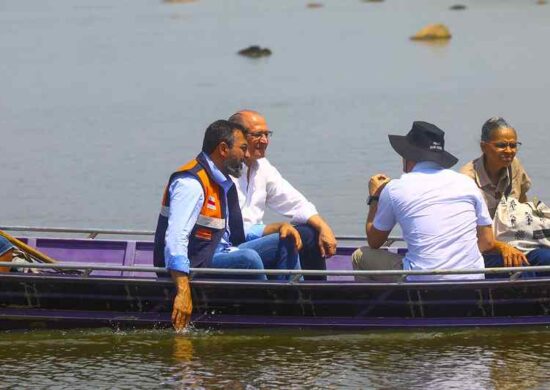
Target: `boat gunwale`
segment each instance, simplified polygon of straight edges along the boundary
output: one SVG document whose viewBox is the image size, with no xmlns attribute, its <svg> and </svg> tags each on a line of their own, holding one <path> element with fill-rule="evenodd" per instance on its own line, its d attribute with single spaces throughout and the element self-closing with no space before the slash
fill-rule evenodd
<svg viewBox="0 0 550 390">
<path fill-rule="evenodd" d="M 242 279 L 238 280 L 220 279 L 191 279 L 191 285 L 199 287 L 217 286 L 240 287 L 285 288 L 293 287 L 298 288 L 329 288 L 333 287 L 368 288 L 386 289 L 393 288 L 420 289 L 469 289 L 510 287 L 526 287 L 542 285 L 548 286 L 550 282 L 550 277 L 534 277 L 536 278 L 514 279 L 451 280 L 445 280 L 401 282 L 344 281 L 339 280 L 327 281 L 281 281 L 275 280 L 259 281 Z M 148 284 L 157 284 L 173 287 L 173 282 L 169 277 L 163 278 L 124 276 L 79 276 L 64 274 L 45 274 L 17 273 L 0 273 L 0 280 L 20 280 L 24 282 L 52 282 L 83 283 L 96 282 L 104 284 L 113 283 Z"/>
<path fill-rule="evenodd" d="M 550 271 L 550 266 L 537 266 L 523 267 L 506 267 L 475 269 L 445 269 L 423 270 L 290 270 L 268 269 L 238 269 L 216 268 L 190 268 L 191 275 L 204 274 L 259 275 L 259 274 L 296 276 L 309 275 L 341 276 L 427 276 L 485 274 L 515 273 L 509 279 L 514 279 L 524 272 L 539 272 Z M 0 267 L 17 268 L 54 269 L 79 270 L 85 270 L 83 277 L 91 277 L 90 272 L 97 271 L 108 271 L 164 273 L 170 272 L 165 268 L 149 266 L 136 266 L 110 265 L 91 263 L 63 262 L 50 264 L 42 263 L 30 263 L 26 264 L 7 262 L 0 262 Z M 403 281 L 409 283 L 413 282 Z"/>
<path fill-rule="evenodd" d="M 56 233 L 83 234 L 88 234 L 88 237 L 79 237 L 81 238 L 95 239 L 99 235 L 111 235 L 134 236 L 154 236 L 155 232 L 151 230 L 114 229 L 106 228 L 82 228 L 60 227 L 45 227 L 23 226 L 14 226 L 9 225 L 5 226 L 0 226 L 0 230 L 19 232 L 36 232 L 43 233 L 47 232 Z M 366 241 L 366 237 L 362 236 L 346 235 L 336 236 L 336 240 L 347 241 Z M 386 242 L 391 243 L 404 241 L 402 237 L 398 236 L 389 236 Z"/>
</svg>

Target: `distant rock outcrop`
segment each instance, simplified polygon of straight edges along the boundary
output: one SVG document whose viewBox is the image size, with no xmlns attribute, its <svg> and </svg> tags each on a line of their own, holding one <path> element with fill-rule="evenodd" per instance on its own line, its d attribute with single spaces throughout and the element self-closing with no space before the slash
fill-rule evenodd
<svg viewBox="0 0 550 390">
<path fill-rule="evenodd" d="M 312 2 L 310 3 L 309 3 L 305 6 L 308 8 L 314 9 L 318 8 L 322 8 L 324 5 L 322 3 Z"/>
<path fill-rule="evenodd" d="M 547 4 L 547 0 L 537 0 L 537 4 L 542 5 Z"/>
<path fill-rule="evenodd" d="M 421 29 L 414 35 L 409 38 L 412 40 L 449 40 L 452 36 L 448 28 L 443 24 L 429 24 Z"/>
<path fill-rule="evenodd" d="M 454 5 L 448 8 L 451 10 L 465 10 L 466 8 L 466 6 L 461 4 L 458 4 Z"/>
<path fill-rule="evenodd" d="M 247 48 L 243 49 L 238 52 L 239 55 L 245 56 L 251 58 L 258 58 L 262 57 L 269 56 L 272 54 L 271 50 L 267 48 L 261 48 L 260 46 L 256 45 L 252 45 Z"/>
</svg>

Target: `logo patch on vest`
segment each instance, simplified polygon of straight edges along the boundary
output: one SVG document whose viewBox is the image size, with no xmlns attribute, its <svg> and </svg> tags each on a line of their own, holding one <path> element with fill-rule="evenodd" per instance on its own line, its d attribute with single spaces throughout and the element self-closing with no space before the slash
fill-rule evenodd
<svg viewBox="0 0 550 390">
<path fill-rule="evenodd" d="M 206 240 L 212 240 L 212 233 L 210 230 L 204 229 L 197 229 L 197 230 L 195 233 L 195 237 L 199 239 Z"/>
<path fill-rule="evenodd" d="M 216 200 L 214 196 L 209 196 L 207 202 L 207 208 L 211 210 L 216 210 Z"/>
</svg>

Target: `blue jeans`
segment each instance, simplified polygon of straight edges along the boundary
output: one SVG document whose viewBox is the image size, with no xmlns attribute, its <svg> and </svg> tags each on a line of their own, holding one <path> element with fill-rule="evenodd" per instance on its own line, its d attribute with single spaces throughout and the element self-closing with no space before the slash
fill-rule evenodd
<svg viewBox="0 0 550 390">
<path fill-rule="evenodd" d="M 299 258 L 292 239 L 288 239 L 280 240 L 278 234 L 272 234 L 243 243 L 238 246 L 239 250 L 228 252 L 218 252 L 214 254 L 210 267 L 215 268 L 259 269 L 299 269 Z M 259 280 L 267 280 L 266 274 L 259 274 L 246 277 Z M 274 275 L 269 279 L 280 280 L 288 280 L 290 276 L 284 275 Z M 232 278 L 238 277 L 235 274 Z M 239 278 L 244 277 L 240 274 Z"/>
<path fill-rule="evenodd" d="M 302 241 L 303 247 L 299 253 L 302 269 L 311 270 L 326 270 L 326 263 L 320 252 L 318 243 L 319 237 L 318 231 L 312 227 L 306 224 L 305 224 L 295 226 L 299 233 Z M 303 277 L 306 280 L 327 280 L 326 276 L 322 275 L 307 275 Z"/>
<path fill-rule="evenodd" d="M 540 249 L 535 249 L 529 252 L 526 256 L 531 266 L 550 266 L 550 248 L 538 248 Z M 487 255 L 483 255 L 486 268 L 491 268 L 504 267 L 503 257 L 499 254 L 489 254 Z M 545 276 L 550 276 L 550 272 L 524 272 L 522 276 L 524 277 Z M 486 278 L 498 278 L 509 277 L 504 273 L 500 274 L 486 275 Z"/>
</svg>

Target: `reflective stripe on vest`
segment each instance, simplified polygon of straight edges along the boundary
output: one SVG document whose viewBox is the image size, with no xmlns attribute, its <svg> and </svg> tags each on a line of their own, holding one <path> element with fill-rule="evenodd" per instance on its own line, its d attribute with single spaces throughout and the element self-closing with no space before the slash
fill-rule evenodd
<svg viewBox="0 0 550 390">
<path fill-rule="evenodd" d="M 207 217 L 203 215 L 199 215 L 198 219 L 196 223 L 198 225 L 214 229 L 216 229 L 220 230 L 225 228 L 226 220 L 221 218 Z"/>
<path fill-rule="evenodd" d="M 210 172 L 207 160 L 200 154 L 196 159 L 181 167 L 171 175 L 168 184 L 165 188 L 162 204 L 155 233 L 154 264 L 158 267 L 166 266 L 164 257 L 166 233 L 170 211 L 169 187 L 173 181 L 180 177 L 186 177 L 186 173 L 200 182 L 203 190 L 204 200 L 196 222 L 189 235 L 188 250 L 188 256 L 191 262 L 191 267 L 197 268 L 210 266 L 213 255 L 222 238 L 226 231 L 226 227 L 231 227 L 230 240 L 235 246 L 244 242 L 244 233 L 236 189 L 233 185 L 226 195 L 222 188 L 209 176 Z M 226 206 L 226 198 L 229 203 Z"/>
</svg>

